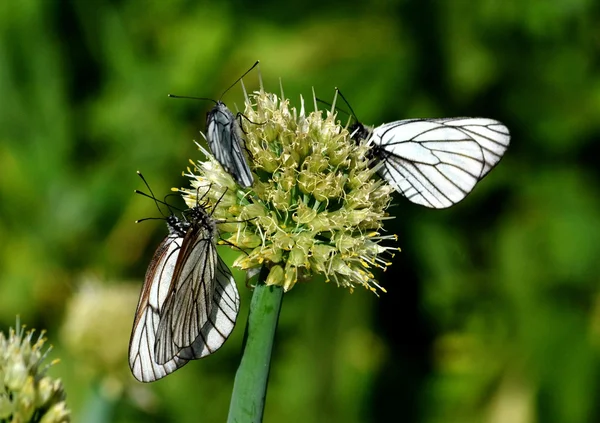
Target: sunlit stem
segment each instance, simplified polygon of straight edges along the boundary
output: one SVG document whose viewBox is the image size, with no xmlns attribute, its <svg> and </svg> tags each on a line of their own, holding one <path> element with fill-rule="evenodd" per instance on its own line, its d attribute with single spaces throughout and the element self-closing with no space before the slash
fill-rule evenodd
<svg viewBox="0 0 600 423">
<path fill-rule="evenodd" d="M 265 281 L 269 270 L 263 267 L 252 297 L 246 330 L 241 361 L 236 374 L 230 406 L 228 419 L 228 423 L 261 423 L 263 416 L 273 343 L 282 302 L 283 290 L 281 286 L 266 286 Z"/>
</svg>

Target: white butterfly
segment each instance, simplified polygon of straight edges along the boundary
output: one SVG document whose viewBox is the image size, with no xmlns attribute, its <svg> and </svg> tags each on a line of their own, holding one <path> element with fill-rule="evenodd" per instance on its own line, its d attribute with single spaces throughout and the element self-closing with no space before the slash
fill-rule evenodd
<svg viewBox="0 0 600 423">
<path fill-rule="evenodd" d="M 214 352 L 221 347 L 233 330 L 239 309 L 240 300 L 235 281 L 228 268 L 218 255 L 215 242 L 216 232 L 215 222 L 200 204 L 186 212 L 183 220 L 173 215 L 166 217 L 169 233 L 158 247 L 148 268 L 136 312 L 129 348 L 129 364 L 135 378 L 143 382 L 152 382 L 169 374 L 186 364 L 189 360 L 201 358 Z"/>
<path fill-rule="evenodd" d="M 169 94 L 170 97 L 213 101 L 216 105 L 207 113 L 206 126 L 206 139 L 210 150 L 216 159 L 222 166 L 235 180 L 242 187 L 247 188 L 252 186 L 254 179 L 243 151 L 245 147 L 243 132 L 240 122 L 241 115 L 236 116 L 220 99 L 247 74 L 259 64 L 257 60 L 253 66 L 249 69 L 228 88 L 224 91 L 219 100 L 196 97 L 180 96 Z"/>
<path fill-rule="evenodd" d="M 208 145 L 215 158 L 223 167 L 226 171 L 230 173 L 239 185 L 245 188 L 252 186 L 253 182 L 253 177 L 246 159 L 243 152 L 244 144 L 243 132 L 238 119 L 223 102 L 217 101 L 215 106 L 207 113 L 207 124 L 206 137 Z"/>
<path fill-rule="evenodd" d="M 412 202 L 428 207 L 440 209 L 450 207 L 463 199 L 474 187 L 499 161 L 508 147 L 511 135 L 505 125 L 495 120 L 484 118 L 462 118 L 420 119 L 402 120 L 385 124 L 370 130 L 359 123 L 349 127 L 353 138 L 358 141 L 365 140 L 371 145 L 370 153 L 379 163 L 378 174 Z"/>
</svg>

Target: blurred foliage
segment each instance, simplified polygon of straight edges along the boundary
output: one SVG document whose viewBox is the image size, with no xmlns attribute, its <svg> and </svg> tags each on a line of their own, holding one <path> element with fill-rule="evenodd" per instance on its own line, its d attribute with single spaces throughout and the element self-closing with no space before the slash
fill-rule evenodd
<svg viewBox="0 0 600 423">
<path fill-rule="evenodd" d="M 403 118 L 475 115 L 501 119 L 512 131 L 512 144 L 504 160 L 465 201 L 449 210 L 435 211 L 413 206 L 399 196 L 388 231 L 398 234 L 403 251 L 380 280 L 389 292 L 380 298 L 366 292 L 349 293 L 318 281 L 295 288 L 285 299 L 277 337 L 265 418 L 267 422 L 528 422 L 582 423 L 600 421 L 600 303 L 598 246 L 600 242 L 599 148 L 600 126 L 600 9 L 592 0 L 458 1 L 289 2 L 232 0 L 216 2 L 115 0 L 111 2 L 25 1 L 0 3 L 0 268 L 0 320 L 6 329 L 20 313 L 23 320 L 47 329 L 62 361 L 49 372 L 63 379 L 74 421 L 85 421 L 102 399 L 112 415 L 108 421 L 224 421 L 242 340 L 250 293 L 237 273 L 243 304 L 237 329 L 219 353 L 197 362 L 152 385 L 141 385 L 126 373 L 111 379 L 99 372 L 108 362 L 89 372 L 90 360 L 55 335 L 65 323 L 65 311 L 88 278 L 101 281 L 100 286 L 127 284 L 138 290 L 151 254 L 166 231 L 163 223 L 132 224 L 135 219 L 159 215 L 153 203 L 131 193 L 142 186 L 134 171 L 142 170 L 158 195 L 187 182 L 179 174 L 198 153 L 191 139 L 198 138 L 210 103 L 167 99 L 167 92 L 216 98 L 258 58 L 266 88 L 278 92 L 281 76 L 286 96 L 296 103 L 299 93 L 310 99 L 312 86 L 320 98 L 329 100 L 338 85 L 363 123 L 377 124 Z M 112 317 L 122 326 L 98 337 L 118 344 L 110 349 L 126 351 L 136 300 L 130 295 L 130 321 Z M 110 307 L 87 317 L 89 330 L 110 330 Z M 244 101 L 238 86 L 223 98 L 231 107 Z M 249 90 L 259 88 L 253 73 L 244 79 Z M 225 249 L 225 261 L 232 262 L 236 254 Z"/>
</svg>

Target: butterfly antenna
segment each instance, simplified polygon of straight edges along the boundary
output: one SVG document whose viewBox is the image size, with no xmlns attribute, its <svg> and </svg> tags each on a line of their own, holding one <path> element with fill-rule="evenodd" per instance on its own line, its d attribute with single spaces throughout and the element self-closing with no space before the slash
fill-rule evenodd
<svg viewBox="0 0 600 423">
<path fill-rule="evenodd" d="M 205 203 L 203 203 L 203 199 L 207 196 L 212 186 L 212 181 L 208 186 L 208 188 L 204 193 L 202 196 L 199 196 L 200 189 L 206 187 L 206 185 L 200 186 L 197 187 L 196 192 L 196 207 L 200 206 L 200 207 L 204 208 Z"/>
<path fill-rule="evenodd" d="M 316 99 L 317 103 L 323 104 L 327 106 L 332 106 L 332 104 L 321 99 L 317 97 Z"/>
<path fill-rule="evenodd" d="M 360 122 L 359 121 L 350 104 L 343 95 L 339 89 L 340 88 L 335 87 L 336 94 L 340 94 L 339 95 L 344 102 L 348 107 L 352 115 L 356 121 L 356 122 Z"/>
<path fill-rule="evenodd" d="M 221 201 L 225 195 L 228 189 L 228 187 L 226 187 L 223 193 L 215 203 L 215 204 L 211 213 L 211 217 L 212 216 L 218 205 Z"/>
<path fill-rule="evenodd" d="M 170 94 L 168 94 L 168 97 L 178 99 L 190 99 L 195 100 L 210 101 L 215 103 L 216 105 L 217 103 L 217 101 L 213 99 L 207 98 L 198 97 L 186 96 L 182 96 Z"/>
<path fill-rule="evenodd" d="M 144 218 L 136 220 L 135 223 L 138 223 L 149 220 L 164 220 L 164 218 L 152 217 L 147 217 L 149 218 Z"/>
<path fill-rule="evenodd" d="M 179 196 L 179 194 L 174 193 L 170 193 L 164 196 L 163 203 L 168 206 L 173 208 L 179 211 L 183 211 L 182 210 L 175 206 L 171 205 L 170 206 L 167 202 L 167 198 L 170 197 Z"/>
<path fill-rule="evenodd" d="M 250 69 L 249 69 L 239 78 L 229 87 L 224 91 L 219 99 L 219 102 L 227 92 L 232 88 L 245 76 L 256 67 L 259 63 L 258 59 Z"/>
<path fill-rule="evenodd" d="M 316 101 L 321 104 L 323 104 L 327 106 L 332 107 L 332 111 L 335 110 L 338 112 L 341 112 L 353 118 L 355 117 L 351 115 L 351 113 L 345 110 L 338 107 L 334 109 L 332 103 L 330 103 L 319 98 L 316 98 Z"/>
<path fill-rule="evenodd" d="M 172 208 L 177 210 L 178 211 L 182 211 L 181 209 L 170 204 L 169 204 L 165 201 L 163 201 L 159 200 L 152 196 L 144 192 L 138 190 L 134 190 L 134 193 L 138 194 L 151 199 L 160 204 L 162 204 L 168 208 L 172 215 L 173 213 L 171 209 L 173 209 Z M 161 209 L 159 208 L 160 212 L 164 215 Z M 171 195 L 175 195 L 173 194 L 168 194 Z"/>
<path fill-rule="evenodd" d="M 155 203 L 160 213 L 164 215 L 162 211 L 159 206 L 159 202 L 160 203 L 166 204 L 172 214 L 172 210 L 171 210 L 169 205 L 163 202 L 162 202 L 156 198 L 149 184 L 143 175 L 140 171 L 137 171 L 138 176 L 141 178 L 148 189 L 150 193 L 150 195 L 147 194 L 137 190 L 133 191 L 152 199 Z"/>
</svg>

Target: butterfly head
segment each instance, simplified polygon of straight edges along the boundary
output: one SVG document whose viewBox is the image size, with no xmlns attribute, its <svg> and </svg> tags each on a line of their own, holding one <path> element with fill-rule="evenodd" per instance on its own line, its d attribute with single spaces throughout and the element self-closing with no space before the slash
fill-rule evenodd
<svg viewBox="0 0 600 423">
<path fill-rule="evenodd" d="M 350 135 L 351 139 L 358 145 L 364 142 L 367 143 L 371 137 L 373 131 L 372 128 L 366 126 L 359 122 L 351 124 L 348 128 Z M 371 160 L 377 157 L 381 157 L 382 153 L 382 149 L 377 145 L 373 143 L 370 143 L 370 147 L 367 151 L 366 155 L 367 159 Z"/>
<path fill-rule="evenodd" d="M 185 212 L 189 222 L 188 225 L 202 226 L 212 232 L 214 232 L 216 228 L 215 221 L 202 205 L 199 204 Z"/>
<path fill-rule="evenodd" d="M 371 136 L 372 130 L 361 123 L 357 122 L 352 124 L 347 128 L 350 133 L 351 139 L 355 141 L 358 145 L 361 141 L 366 140 Z"/>
</svg>

